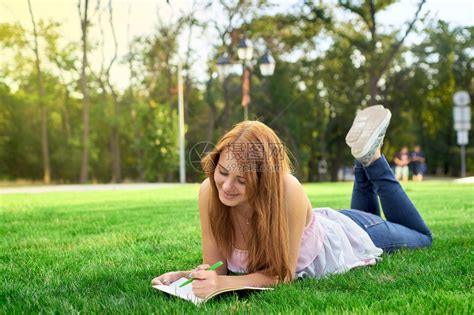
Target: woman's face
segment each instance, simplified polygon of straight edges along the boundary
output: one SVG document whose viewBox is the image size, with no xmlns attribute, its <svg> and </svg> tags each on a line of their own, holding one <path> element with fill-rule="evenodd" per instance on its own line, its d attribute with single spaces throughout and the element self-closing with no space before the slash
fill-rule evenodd
<svg viewBox="0 0 474 315">
<path fill-rule="evenodd" d="M 231 151 L 226 150 L 222 150 L 219 161 L 214 173 L 214 178 L 219 195 L 220 200 L 225 206 L 233 207 L 241 205 L 247 202 L 246 189 L 246 184 L 241 167 L 240 167 Z"/>
</svg>

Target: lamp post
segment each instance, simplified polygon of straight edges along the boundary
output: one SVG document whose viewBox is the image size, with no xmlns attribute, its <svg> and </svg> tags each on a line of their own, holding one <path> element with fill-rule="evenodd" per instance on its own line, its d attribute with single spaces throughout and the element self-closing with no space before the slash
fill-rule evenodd
<svg viewBox="0 0 474 315">
<path fill-rule="evenodd" d="M 251 100 L 250 95 L 250 81 L 251 69 L 250 67 L 253 55 L 253 47 L 252 43 L 248 38 L 244 37 L 239 42 L 237 48 L 237 55 L 242 64 L 242 99 L 241 104 L 244 108 L 244 120 L 248 120 L 248 109 Z M 273 75 L 275 67 L 275 61 L 268 50 L 267 50 L 263 56 L 259 59 L 260 67 L 260 71 L 263 76 L 269 76 Z M 230 72 L 231 65 L 230 59 L 227 53 L 225 53 L 218 59 L 217 64 L 219 75 L 224 79 Z"/>
<path fill-rule="evenodd" d="M 177 67 L 177 77 L 178 85 L 177 83 L 178 101 L 178 124 L 179 130 L 178 134 L 179 152 L 179 173 L 180 183 L 186 183 L 185 157 L 185 135 L 184 112 L 184 108 L 183 85 L 183 80 L 182 67 L 181 60 L 178 58 L 176 63 L 170 63 L 170 66 Z"/>
<path fill-rule="evenodd" d="M 182 66 L 180 61 L 178 64 L 178 100 L 179 132 L 179 169 L 180 183 L 186 183 L 185 160 L 185 138 L 184 115 L 184 108 L 183 89 Z"/>
</svg>

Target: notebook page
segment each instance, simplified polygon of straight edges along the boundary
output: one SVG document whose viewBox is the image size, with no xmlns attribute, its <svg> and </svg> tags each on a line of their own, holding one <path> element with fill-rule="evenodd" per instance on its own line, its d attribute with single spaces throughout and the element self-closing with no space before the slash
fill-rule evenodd
<svg viewBox="0 0 474 315">
<path fill-rule="evenodd" d="M 172 295 L 180 297 L 186 300 L 188 300 L 194 303 L 195 304 L 199 304 L 203 302 L 204 300 L 194 295 L 192 291 L 192 286 L 193 285 L 189 284 L 181 288 L 178 287 L 187 280 L 189 280 L 183 277 L 174 282 L 168 286 L 164 285 L 156 285 L 152 287 Z"/>
</svg>

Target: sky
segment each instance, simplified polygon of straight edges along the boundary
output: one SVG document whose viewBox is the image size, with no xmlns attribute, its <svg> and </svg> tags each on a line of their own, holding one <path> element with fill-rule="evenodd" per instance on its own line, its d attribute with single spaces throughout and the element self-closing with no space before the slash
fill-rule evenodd
<svg viewBox="0 0 474 315">
<path fill-rule="evenodd" d="M 128 43 L 133 37 L 152 34 L 158 23 L 158 15 L 165 24 L 174 20 L 184 12 L 195 11 L 198 18 L 209 20 L 216 16 L 216 22 L 224 22 L 219 19 L 219 10 L 217 4 L 203 10 L 198 7 L 192 8 L 193 0 L 169 0 L 170 4 L 163 0 L 113 0 L 114 12 L 113 16 L 119 47 L 119 57 L 126 53 Z M 65 40 L 79 42 L 81 38 L 80 22 L 78 13 L 77 0 L 31 0 L 33 11 L 36 21 L 41 19 L 62 22 L 61 32 Z M 457 26 L 474 26 L 474 0 L 427 0 L 421 15 L 429 12 L 430 16 L 445 20 Z M 207 72 L 207 61 L 211 54 L 211 48 L 216 35 L 210 31 L 203 32 L 194 27 L 191 34 L 191 47 L 198 55 L 191 70 L 194 77 L 200 80 L 204 80 Z M 402 27 L 414 14 L 418 0 L 402 0 L 376 17 L 385 27 Z M 0 0 L 0 23 L 7 22 L 20 22 L 25 28 L 32 29 L 29 13 L 27 0 Z M 124 89 L 129 83 L 129 73 L 126 65 L 115 64 L 112 70 L 113 83 L 120 89 Z M 104 15 L 103 20 L 105 39 L 104 55 L 107 64 L 113 56 L 113 43 L 111 34 L 108 24 L 108 16 Z M 271 12 L 283 12 L 302 1 L 288 0 L 273 2 L 277 4 Z M 179 51 L 182 58 L 187 50 L 189 33 L 185 31 L 181 36 L 179 42 Z M 90 54 L 90 61 L 93 68 L 97 69 L 101 63 L 102 53 L 98 50 Z M 101 38 L 99 28 L 95 27 L 90 36 L 97 41 Z M 97 1 L 91 0 L 89 12 L 93 12 Z M 407 39 L 408 43 L 417 41 L 417 37 L 413 36 Z M 101 0 L 102 6 L 106 6 L 109 0 Z M 335 2 L 335 0 L 321 0 L 325 2 Z M 287 56 L 290 60 L 293 56 Z"/>
</svg>

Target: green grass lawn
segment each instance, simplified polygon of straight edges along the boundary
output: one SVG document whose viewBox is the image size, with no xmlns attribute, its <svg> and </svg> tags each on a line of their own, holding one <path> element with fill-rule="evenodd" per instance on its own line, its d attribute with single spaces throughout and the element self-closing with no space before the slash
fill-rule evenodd
<svg viewBox="0 0 474 315">
<path fill-rule="evenodd" d="M 0 313 L 150 313 L 184 313 L 201 311 L 207 313 L 340 313 L 443 313 L 474 314 L 473 282 L 474 266 L 473 235 L 474 185 L 458 185 L 447 182 L 426 182 L 406 185 L 407 192 L 419 209 L 433 233 L 434 243 L 431 249 L 408 251 L 383 256 L 383 260 L 375 266 L 353 270 L 345 274 L 332 276 L 322 280 L 303 280 L 277 287 L 275 291 L 258 293 L 240 299 L 232 294 L 214 299 L 198 308 L 189 302 L 170 297 L 150 287 L 150 279 L 166 271 L 192 268 L 201 262 L 200 231 L 197 203 L 198 185 L 188 185 L 157 190 L 0 195 L 0 275 Z M 351 184 L 346 183 L 304 185 L 314 207 L 348 208 L 350 202 Z"/>
</svg>

